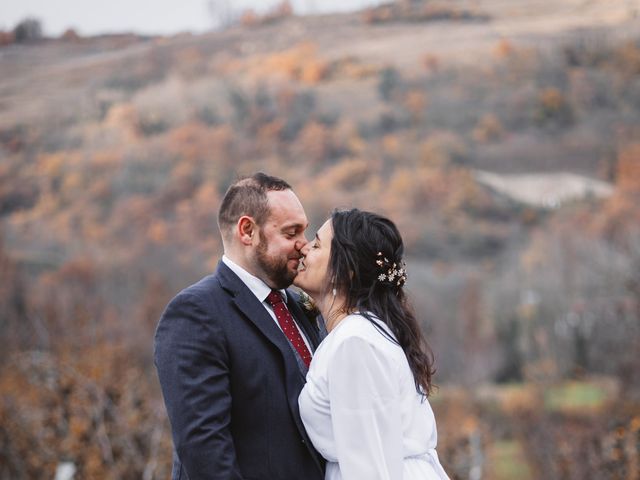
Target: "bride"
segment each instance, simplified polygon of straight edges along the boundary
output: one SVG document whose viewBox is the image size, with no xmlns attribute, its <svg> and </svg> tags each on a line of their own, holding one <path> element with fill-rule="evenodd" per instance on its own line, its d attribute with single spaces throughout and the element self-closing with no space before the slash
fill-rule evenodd
<svg viewBox="0 0 640 480">
<path fill-rule="evenodd" d="M 301 417 L 314 446 L 327 459 L 326 480 L 415 480 L 448 479 L 435 450 L 437 439 L 435 418 L 427 399 L 432 387 L 433 359 L 416 320 L 408 307 L 403 289 L 407 277 L 402 257 L 404 244 L 394 222 L 376 214 L 353 209 L 346 211 L 336 211 L 304 248 L 302 265 L 294 283 L 313 297 L 325 320 L 328 334 L 315 353 L 299 401 Z"/>
</svg>

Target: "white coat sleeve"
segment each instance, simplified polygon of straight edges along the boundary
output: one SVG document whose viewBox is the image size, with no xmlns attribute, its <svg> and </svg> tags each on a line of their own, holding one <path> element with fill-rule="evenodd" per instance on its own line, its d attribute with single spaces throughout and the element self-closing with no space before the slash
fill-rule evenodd
<svg viewBox="0 0 640 480">
<path fill-rule="evenodd" d="M 358 337 L 349 337 L 338 346 L 328 368 L 328 381 L 331 415 L 339 466 L 343 480 L 398 480 L 402 478 L 403 470 L 403 446 L 399 399 L 399 390 L 395 364 L 383 351 L 366 339 Z"/>
</svg>

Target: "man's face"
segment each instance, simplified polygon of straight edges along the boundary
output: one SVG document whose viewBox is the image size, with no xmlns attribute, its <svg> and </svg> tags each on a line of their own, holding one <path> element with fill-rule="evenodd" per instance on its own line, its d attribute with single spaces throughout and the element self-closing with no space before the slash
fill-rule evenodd
<svg viewBox="0 0 640 480">
<path fill-rule="evenodd" d="M 269 217 L 258 230 L 259 242 L 255 249 L 254 261 L 259 277 L 272 288 L 286 288 L 291 284 L 296 276 L 302 247 L 307 243 L 304 233 L 308 225 L 308 221 L 302 205 L 295 194 L 290 190 L 272 191 L 267 193 L 270 209 Z"/>
</svg>

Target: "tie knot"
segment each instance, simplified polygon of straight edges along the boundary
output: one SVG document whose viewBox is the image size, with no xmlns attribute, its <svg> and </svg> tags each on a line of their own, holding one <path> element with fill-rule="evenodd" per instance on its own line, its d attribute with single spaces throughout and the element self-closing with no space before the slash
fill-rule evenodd
<svg viewBox="0 0 640 480">
<path fill-rule="evenodd" d="M 281 294 L 276 290 L 271 290 L 271 291 L 267 297 L 267 301 L 272 307 L 278 304 L 283 303 L 284 303 L 284 301 Z"/>
</svg>

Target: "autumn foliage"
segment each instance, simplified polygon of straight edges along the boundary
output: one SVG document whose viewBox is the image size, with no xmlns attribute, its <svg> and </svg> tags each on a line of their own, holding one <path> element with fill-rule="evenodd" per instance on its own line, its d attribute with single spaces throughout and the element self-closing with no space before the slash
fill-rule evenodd
<svg viewBox="0 0 640 480">
<path fill-rule="evenodd" d="M 306 208 L 312 235 L 334 208 L 355 206 L 391 216 L 405 238 L 409 276 L 407 289 L 437 358 L 437 383 L 443 386 L 433 399 L 439 424 L 441 460 L 453 478 L 468 478 L 480 468 L 486 478 L 638 478 L 639 375 L 636 357 L 640 347 L 640 173 L 638 67 L 640 43 L 577 42 L 545 53 L 501 39 L 481 65 L 450 68 L 447 59 L 427 52 L 414 71 L 324 49 L 310 38 L 271 47 L 259 36 L 269 29 L 294 32 L 290 8 L 284 3 L 272 19 L 247 17 L 235 31 L 185 39 L 163 40 L 66 38 L 65 46 L 93 55 L 95 49 L 109 53 L 103 63 L 80 61 L 60 73 L 57 89 L 30 105 L 5 96 L 0 134 L 0 478 L 52 478 L 61 462 L 74 463 L 78 478 L 169 478 L 172 442 L 153 368 L 151 350 L 155 325 L 166 303 L 181 289 L 214 269 L 222 251 L 215 215 L 227 186 L 239 176 L 261 170 L 288 179 Z M 512 174 L 572 171 L 607 181 L 607 196 L 585 195 L 551 206 L 525 204 L 478 181 L 478 170 Z M 370 24 L 398 21 L 412 9 L 425 9 L 420 20 L 466 15 L 451 8 L 427 11 L 427 2 L 402 2 L 368 12 Z M 254 43 L 237 40 L 254 32 Z"/>
</svg>

